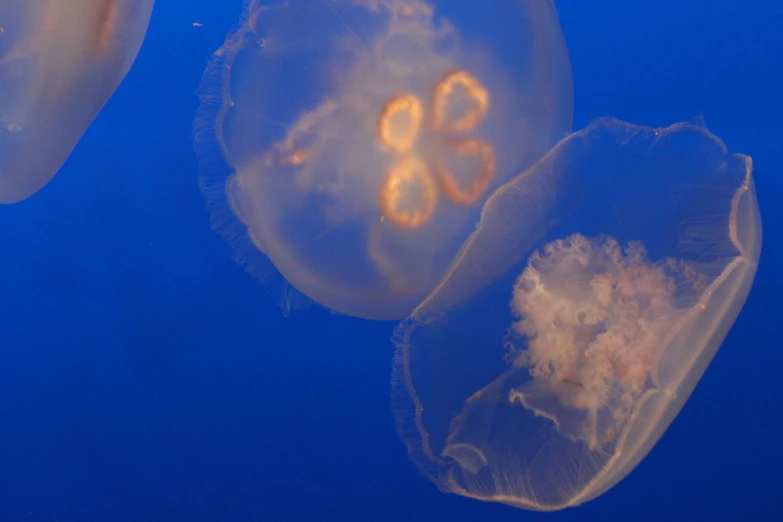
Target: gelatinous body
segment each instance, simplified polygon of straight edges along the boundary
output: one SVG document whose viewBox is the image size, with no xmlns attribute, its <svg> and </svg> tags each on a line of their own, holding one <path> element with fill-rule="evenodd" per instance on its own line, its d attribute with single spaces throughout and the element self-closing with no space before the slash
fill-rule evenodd
<svg viewBox="0 0 783 522">
<path fill-rule="evenodd" d="M 643 128 L 613 120 L 601 120 L 565 139 L 534 166 L 499 189 L 485 204 L 481 222 L 440 285 L 397 330 L 398 352 L 395 380 L 398 400 L 394 405 L 401 432 L 415 461 L 445 491 L 533 510 L 554 510 L 583 503 L 605 492 L 628 474 L 652 448 L 685 403 L 742 308 L 753 281 L 760 253 L 761 225 L 749 157 L 728 154 L 724 145 L 704 128 L 683 124 L 664 129 Z"/>
<path fill-rule="evenodd" d="M 408 0 L 291 0 L 276 2 L 249 1 L 246 20 L 219 51 L 206 75 L 197 127 L 197 144 L 205 164 L 202 185 L 211 205 L 215 225 L 234 243 L 240 260 L 263 279 L 265 257 L 298 290 L 311 299 L 338 312 L 373 319 L 404 318 L 437 283 L 478 220 L 483 203 L 493 190 L 537 160 L 570 129 L 573 103 L 570 65 L 554 7 L 546 0 L 467 2 Z M 226 166 L 215 168 L 207 148 L 213 139 Z"/>
<path fill-rule="evenodd" d="M 45 185 L 60 168 L 90 123 L 127 73 L 138 52 L 145 35 L 154 0 L 3 0 L 0 4 L 0 203 L 13 203 L 29 197 Z"/>
</svg>

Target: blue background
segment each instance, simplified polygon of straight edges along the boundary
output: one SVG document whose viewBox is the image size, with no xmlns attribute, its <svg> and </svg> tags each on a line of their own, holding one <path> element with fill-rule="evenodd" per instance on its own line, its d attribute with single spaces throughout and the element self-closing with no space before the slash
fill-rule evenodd
<svg viewBox="0 0 783 522">
<path fill-rule="evenodd" d="M 198 167 L 191 145 L 192 119 L 198 105 L 195 92 L 207 59 L 238 20 L 240 0 L 159 0 L 139 60 L 54 180 L 34 198 L 0 211 L 0 522 L 349 521 L 599 520 L 604 521 L 783 520 L 783 387 L 782 283 L 783 143 L 783 7 L 779 1 L 701 0 L 557 0 L 573 63 L 576 98 L 576 129 L 596 116 L 611 115 L 637 123 L 664 125 L 701 115 L 732 150 L 753 155 L 765 234 L 761 265 L 747 305 L 689 402 L 653 451 L 630 476 L 604 496 L 581 507 L 554 514 L 534 514 L 439 493 L 409 462 L 389 411 L 392 325 L 334 316 L 314 307 L 285 318 L 265 291 L 231 261 L 230 247 L 211 230 L 197 182 Z"/>
</svg>

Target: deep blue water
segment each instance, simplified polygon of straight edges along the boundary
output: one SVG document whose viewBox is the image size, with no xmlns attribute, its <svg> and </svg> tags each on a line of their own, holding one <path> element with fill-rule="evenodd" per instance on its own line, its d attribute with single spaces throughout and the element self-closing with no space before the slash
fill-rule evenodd
<svg viewBox="0 0 783 522">
<path fill-rule="evenodd" d="M 783 223 L 783 102 L 783 5 L 769 0 L 556 1 L 573 63 L 576 101 L 575 129 L 597 116 L 612 115 L 638 124 L 664 125 L 701 115 L 731 150 L 753 155 L 765 236 L 760 268 L 746 306 L 690 400 L 649 456 L 615 489 L 581 507 L 554 514 L 536 514 L 439 493 L 410 463 L 397 437 L 389 405 L 393 323 L 375 323 L 331 315 L 315 307 L 284 317 L 266 291 L 232 262 L 230 247 L 211 230 L 197 182 L 198 165 L 191 144 L 192 118 L 199 104 L 195 93 L 207 59 L 238 19 L 241 0 L 158 0 L 146 42 L 133 69 L 53 181 L 37 195 L 20 204 L 0 207 L 0 472 L 0 522 L 348 521 L 599 520 L 604 521 L 783 520 L 783 414 L 783 336 L 778 312 L 783 308 L 783 246 L 779 230 Z"/>
</svg>

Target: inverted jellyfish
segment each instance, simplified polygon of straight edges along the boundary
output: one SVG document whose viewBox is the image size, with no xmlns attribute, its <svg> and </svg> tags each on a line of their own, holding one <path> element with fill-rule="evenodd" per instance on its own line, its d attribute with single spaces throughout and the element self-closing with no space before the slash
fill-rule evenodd
<svg viewBox="0 0 783 522">
<path fill-rule="evenodd" d="M 479 218 L 482 205 L 492 191 L 540 157 L 570 129 L 573 103 L 570 63 L 556 14 L 550 0 L 498 0 L 457 4 L 449 0 L 292 0 L 275 2 L 249 1 L 242 26 L 226 40 L 207 72 L 201 93 L 202 107 L 197 119 L 196 142 L 204 167 L 200 182 L 210 204 L 214 224 L 236 247 L 236 258 L 263 281 L 276 269 L 299 293 L 337 312 L 370 319 L 404 318 L 436 285 Z"/>
<path fill-rule="evenodd" d="M 0 4 L 0 203 L 13 203 L 27 198 L 43 187 L 61 167 L 88 126 L 125 76 L 138 52 L 147 29 L 154 0 L 3 0 Z"/>
<path fill-rule="evenodd" d="M 755 277 L 761 246 L 761 224 L 749 157 L 729 153 L 721 141 L 702 127 L 682 123 L 665 129 L 644 128 L 614 120 L 601 120 L 566 138 L 535 165 L 502 187 L 486 202 L 480 223 L 442 282 L 397 330 L 395 413 L 412 457 L 442 490 L 532 510 L 555 510 L 584 503 L 610 489 L 643 459 L 680 411 L 739 314 Z"/>
</svg>

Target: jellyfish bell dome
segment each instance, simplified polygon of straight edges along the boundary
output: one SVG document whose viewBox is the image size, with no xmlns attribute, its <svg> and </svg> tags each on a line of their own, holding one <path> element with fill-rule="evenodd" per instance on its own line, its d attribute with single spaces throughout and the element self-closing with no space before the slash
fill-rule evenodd
<svg viewBox="0 0 783 522">
<path fill-rule="evenodd" d="M 655 130 L 606 118 L 564 139 L 536 164 L 497 190 L 484 206 L 481 221 L 441 283 L 397 330 L 394 407 L 401 433 L 416 464 L 445 491 L 533 510 L 553 510 L 578 505 L 607 491 L 631 472 L 660 438 L 689 397 L 740 312 L 754 280 L 761 248 L 761 223 L 749 156 L 729 153 L 722 142 L 703 127 L 685 124 Z"/>
<path fill-rule="evenodd" d="M 14 203 L 29 197 L 46 185 L 61 167 L 89 125 L 126 75 L 137 55 L 147 30 L 154 0 L 3 0 L 0 4 L 0 203 Z"/>
<path fill-rule="evenodd" d="M 244 21 L 215 55 L 204 80 L 195 138 L 203 166 L 201 181 L 216 228 L 230 240 L 242 265 L 263 281 L 276 271 L 302 295 L 336 312 L 369 319 L 399 319 L 408 315 L 439 281 L 478 220 L 483 202 L 500 185 L 537 160 L 571 128 L 573 98 L 570 62 L 555 10 L 549 1 L 535 0 L 456 3 L 449 0 L 291 0 L 275 2 L 248 2 Z"/>
</svg>

